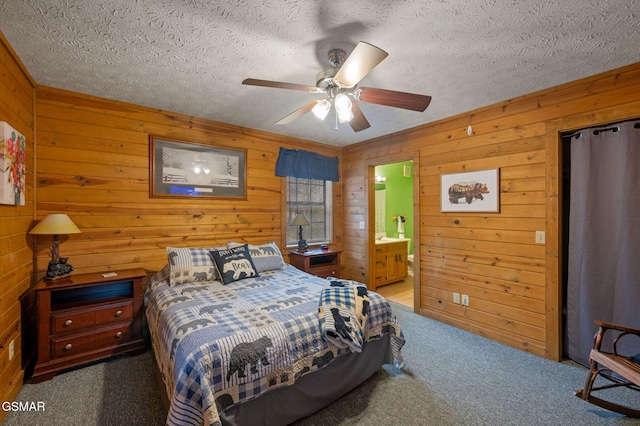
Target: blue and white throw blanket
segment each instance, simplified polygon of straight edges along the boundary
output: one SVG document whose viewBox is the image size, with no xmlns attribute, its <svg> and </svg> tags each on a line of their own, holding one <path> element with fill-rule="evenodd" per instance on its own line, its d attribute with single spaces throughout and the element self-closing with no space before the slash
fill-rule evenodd
<svg viewBox="0 0 640 426">
<path fill-rule="evenodd" d="M 368 293 L 366 285 L 355 281 L 337 279 L 330 276 L 321 293 L 319 305 L 319 313 L 320 327 L 323 338 L 341 348 L 348 348 L 352 352 L 361 352 L 364 341 L 364 329 L 370 305 Z"/>
<path fill-rule="evenodd" d="M 270 390 L 291 385 L 300 377 L 321 369 L 337 358 L 357 348 L 341 348 L 323 339 L 318 320 L 318 300 L 327 280 L 309 275 L 289 265 L 283 270 L 261 272 L 260 277 L 248 278 L 226 285 L 216 281 L 184 283 L 170 286 L 168 267 L 154 275 L 147 287 L 145 295 L 145 308 L 156 359 L 166 387 L 170 402 L 167 425 L 221 425 L 219 414 L 229 407 L 253 399 Z M 369 305 L 367 317 L 360 317 L 364 324 L 359 332 L 361 336 L 360 346 L 389 334 L 392 357 L 391 362 L 401 359 L 400 350 L 404 343 L 404 337 L 388 302 L 377 293 L 368 292 Z"/>
</svg>

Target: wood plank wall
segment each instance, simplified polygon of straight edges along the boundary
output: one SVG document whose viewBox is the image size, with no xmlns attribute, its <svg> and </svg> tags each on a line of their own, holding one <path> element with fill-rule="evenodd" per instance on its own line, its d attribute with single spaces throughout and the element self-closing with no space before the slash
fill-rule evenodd
<svg viewBox="0 0 640 426">
<path fill-rule="evenodd" d="M 0 206 L 0 365 L 0 390 L 3 400 L 12 400 L 22 382 L 20 297 L 47 267 L 49 241 L 40 237 L 35 248 L 28 233 L 35 217 L 39 219 L 52 212 L 65 212 L 77 223 L 83 234 L 68 236 L 61 246 L 61 254 L 68 257 L 78 273 L 140 266 L 152 274 L 166 263 L 165 246 L 211 246 L 234 240 L 256 243 L 276 240 L 283 249 L 283 183 L 273 173 L 279 147 L 306 149 L 341 158 L 341 183 L 334 185 L 334 245 L 344 250 L 342 275 L 348 278 L 368 281 L 369 223 L 371 214 L 367 181 L 370 166 L 413 158 L 420 164 L 416 174 L 419 249 L 416 254 L 419 272 L 418 312 L 436 319 L 553 360 L 560 358 L 560 223 L 559 132 L 640 117 L 640 63 L 616 70 L 343 149 L 42 86 L 37 88 L 3 36 L 0 40 L 0 120 L 7 120 L 28 137 L 27 206 Z M 248 197 L 246 201 L 170 200 L 149 197 L 149 135 L 248 150 Z M 439 207 L 440 174 L 500 167 L 501 175 L 501 212 L 496 214 L 442 214 Z M 471 295 L 468 309 L 452 303 L 452 291 Z M 546 230 L 546 245 L 534 244 L 534 231 Z M 16 357 L 9 363 L 7 342 L 15 339 Z M 467 125 L 473 125 L 473 136 L 466 136 Z"/>
<path fill-rule="evenodd" d="M 344 226 L 343 248 L 350 267 L 343 269 L 348 278 L 369 280 L 369 263 L 367 258 L 372 242 L 368 231 L 359 229 L 358 221 L 368 221 L 371 196 L 367 180 L 371 165 L 388 163 L 391 159 L 404 160 L 418 152 L 419 172 L 416 184 L 419 206 L 419 282 L 417 308 L 419 313 L 526 351 L 553 359 L 562 357 L 561 337 L 561 222 L 560 132 L 640 117 L 640 63 L 630 66 L 511 100 L 395 134 L 343 148 Z M 500 168 L 500 212 L 495 214 L 479 213 L 440 213 L 440 174 Z M 470 307 L 464 307 L 453 303 L 452 292 L 470 295 Z M 535 244 L 535 230 L 546 231 L 546 245 Z M 467 125 L 472 125 L 473 135 L 467 136 Z"/>
<path fill-rule="evenodd" d="M 35 84 L 3 35 L 0 32 L 0 121 L 4 121 L 25 136 L 27 145 L 25 206 L 0 205 L 0 401 L 11 401 L 17 394 L 23 382 L 22 355 L 23 325 L 21 321 L 21 300 L 29 310 L 28 300 L 21 298 L 30 287 L 32 282 L 33 262 L 33 239 L 27 233 L 32 224 L 34 209 L 34 113 Z M 14 341 L 14 357 L 9 361 L 9 343 Z M 4 411 L 0 410 L 0 423 L 4 417 Z M 4 173 L 0 173 L 2 180 L 6 178 Z"/>
<path fill-rule="evenodd" d="M 283 226 L 284 178 L 275 176 L 275 164 L 280 147 L 304 149 L 331 156 L 340 156 L 339 148 L 196 118 L 98 98 L 47 87 L 37 87 L 37 97 L 37 219 L 43 218 L 47 213 L 66 212 L 83 233 L 67 236 L 60 249 L 61 256 L 68 257 L 76 272 L 96 272 L 142 266 L 150 273 L 158 270 L 166 264 L 166 246 L 212 247 L 234 241 L 254 243 L 277 242 L 285 254 Z M 149 135 L 228 148 L 247 149 L 247 200 L 175 199 L 149 198 Z M 37 270 L 40 275 L 45 271 L 48 259 L 48 240 L 37 243 Z M 341 187 L 335 184 L 335 211 L 341 212 Z M 334 226 L 336 237 L 342 234 L 338 221 Z M 339 246 L 339 237 L 333 240 Z"/>
</svg>

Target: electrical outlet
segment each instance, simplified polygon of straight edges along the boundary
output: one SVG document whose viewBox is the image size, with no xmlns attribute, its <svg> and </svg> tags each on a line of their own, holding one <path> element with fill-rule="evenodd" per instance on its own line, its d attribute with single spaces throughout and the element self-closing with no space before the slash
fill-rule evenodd
<svg viewBox="0 0 640 426">
<path fill-rule="evenodd" d="M 461 301 L 463 306 L 469 306 L 469 296 L 465 294 L 462 294 L 461 297 Z"/>
<path fill-rule="evenodd" d="M 12 340 L 9 345 L 9 360 L 10 362 L 13 358 L 15 354 L 14 349 L 14 340 Z"/>
<path fill-rule="evenodd" d="M 359 229 L 365 229 L 365 222 L 363 221 L 359 221 Z"/>
<path fill-rule="evenodd" d="M 545 231 L 536 231 L 535 236 L 535 242 L 538 244 L 545 244 Z"/>
<path fill-rule="evenodd" d="M 457 304 L 460 304 L 460 293 L 453 293 L 453 302 Z"/>
</svg>

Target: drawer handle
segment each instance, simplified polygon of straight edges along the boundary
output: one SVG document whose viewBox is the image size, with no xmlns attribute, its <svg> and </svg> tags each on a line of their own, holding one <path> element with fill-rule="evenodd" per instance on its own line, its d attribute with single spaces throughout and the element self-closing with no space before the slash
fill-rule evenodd
<svg viewBox="0 0 640 426">
<path fill-rule="evenodd" d="M 69 319 L 65 322 L 65 326 L 69 326 L 74 322 L 70 319 Z"/>
<path fill-rule="evenodd" d="M 117 312 L 116 310 L 115 317 L 120 317 L 122 315 L 122 311 L 121 310 L 118 310 Z"/>
<path fill-rule="evenodd" d="M 68 344 L 63 348 L 68 351 L 69 350 L 72 348 L 72 344 L 70 343 Z"/>
<path fill-rule="evenodd" d="M 123 333 L 120 331 L 116 333 L 115 337 L 118 338 L 122 337 Z"/>
</svg>

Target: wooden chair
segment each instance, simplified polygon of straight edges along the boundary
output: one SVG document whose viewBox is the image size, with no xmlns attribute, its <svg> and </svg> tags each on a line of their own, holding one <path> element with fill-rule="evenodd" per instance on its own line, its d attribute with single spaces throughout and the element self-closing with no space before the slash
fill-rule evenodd
<svg viewBox="0 0 640 426">
<path fill-rule="evenodd" d="M 640 418 L 640 409 L 635 409 L 619 404 L 598 398 L 592 395 L 592 391 L 607 389 L 615 387 L 626 387 L 636 390 L 640 390 L 640 364 L 633 361 L 626 356 L 618 355 L 616 345 L 623 336 L 634 335 L 640 338 L 640 330 L 615 324 L 603 322 L 595 320 L 599 328 L 594 338 L 594 344 L 590 354 L 590 372 L 583 389 L 577 390 L 574 395 L 584 400 L 606 409 L 631 417 Z M 601 351 L 603 336 L 609 330 L 622 332 L 613 340 L 613 353 Z M 608 379 L 613 383 L 594 387 L 595 378 L 599 375 Z"/>
</svg>

